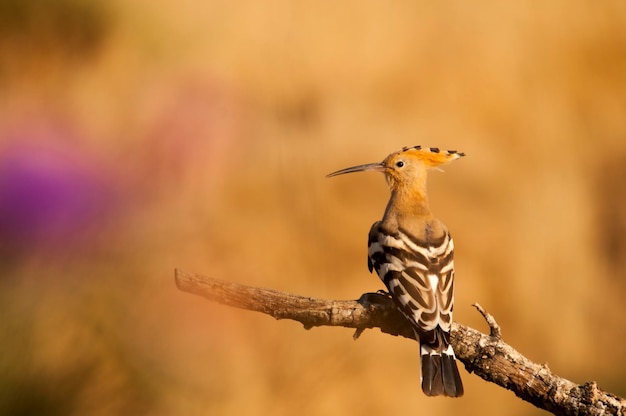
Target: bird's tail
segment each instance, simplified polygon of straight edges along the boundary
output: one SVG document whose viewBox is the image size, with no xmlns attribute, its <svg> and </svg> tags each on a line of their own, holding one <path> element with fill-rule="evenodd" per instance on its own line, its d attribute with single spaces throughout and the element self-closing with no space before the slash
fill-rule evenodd
<svg viewBox="0 0 626 416">
<path fill-rule="evenodd" d="M 464 392 L 453 349 L 449 344 L 442 350 L 435 349 L 426 344 L 421 344 L 421 351 L 422 390 L 428 396 L 439 396 L 458 397 L 462 396 Z"/>
</svg>

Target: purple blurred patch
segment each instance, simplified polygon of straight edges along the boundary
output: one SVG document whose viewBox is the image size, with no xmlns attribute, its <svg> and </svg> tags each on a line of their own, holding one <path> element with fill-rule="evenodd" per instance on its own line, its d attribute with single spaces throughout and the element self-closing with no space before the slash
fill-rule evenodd
<svg viewBox="0 0 626 416">
<path fill-rule="evenodd" d="M 79 242 L 86 243 L 105 222 L 111 211 L 113 201 L 111 188 L 106 186 L 105 176 L 95 158 L 91 157 L 85 152 L 80 152 L 68 147 L 69 143 L 64 146 L 53 140 L 53 144 L 39 137 L 23 137 L 12 137 L 5 149 L 0 150 L 0 249 L 3 255 L 30 254 L 34 251 L 49 250 L 53 251 L 70 249 Z"/>
</svg>

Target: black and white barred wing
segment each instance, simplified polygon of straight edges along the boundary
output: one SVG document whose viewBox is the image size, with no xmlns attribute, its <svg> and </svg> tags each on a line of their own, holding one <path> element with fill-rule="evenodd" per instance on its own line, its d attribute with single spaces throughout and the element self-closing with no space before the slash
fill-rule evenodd
<svg viewBox="0 0 626 416">
<path fill-rule="evenodd" d="M 441 238 L 428 242 L 418 241 L 402 230 L 389 232 L 381 228 L 379 223 L 375 223 L 369 234 L 368 263 L 370 270 L 375 269 L 404 315 L 413 322 L 422 342 L 438 350 L 446 349 L 452 320 L 454 263 L 453 262 L 453 242 L 447 231 Z"/>
</svg>

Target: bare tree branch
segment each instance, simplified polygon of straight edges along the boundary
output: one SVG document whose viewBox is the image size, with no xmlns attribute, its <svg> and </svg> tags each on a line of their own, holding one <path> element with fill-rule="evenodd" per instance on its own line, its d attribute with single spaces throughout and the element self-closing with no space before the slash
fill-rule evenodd
<svg viewBox="0 0 626 416">
<path fill-rule="evenodd" d="M 474 305 L 486 320 L 490 328 L 490 336 L 458 323 L 452 323 L 451 342 L 458 359 L 463 362 L 467 371 L 514 392 L 520 398 L 557 415 L 626 415 L 626 400 L 600 390 L 594 381 L 579 385 L 553 374 L 547 366 L 532 362 L 502 340 L 500 329 L 494 318 L 479 305 Z M 324 300 L 294 295 L 270 289 L 251 287 L 176 270 L 175 279 L 179 289 L 225 305 L 265 313 L 277 319 L 291 319 L 302 323 L 306 329 L 318 326 L 339 326 L 356 329 L 355 339 L 367 328 L 379 328 L 383 333 L 415 339 L 412 329 L 387 295 L 382 293 L 366 293 L 357 300 Z"/>
</svg>

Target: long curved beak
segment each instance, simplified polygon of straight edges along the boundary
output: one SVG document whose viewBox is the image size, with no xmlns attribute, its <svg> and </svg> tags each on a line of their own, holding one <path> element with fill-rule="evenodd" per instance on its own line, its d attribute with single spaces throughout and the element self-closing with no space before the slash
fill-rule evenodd
<svg viewBox="0 0 626 416">
<path fill-rule="evenodd" d="M 369 163 L 371 164 L 366 164 L 350 167 L 336 171 L 325 176 L 328 177 L 326 178 L 344 174 L 358 172 L 368 171 L 372 171 L 385 172 L 385 166 L 381 163 Z"/>
</svg>

